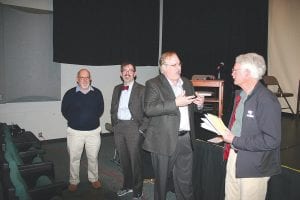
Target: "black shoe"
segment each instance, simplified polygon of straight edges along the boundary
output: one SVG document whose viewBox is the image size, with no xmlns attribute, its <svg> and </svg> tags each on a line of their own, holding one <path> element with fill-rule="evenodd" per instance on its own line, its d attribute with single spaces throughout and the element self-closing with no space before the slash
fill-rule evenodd
<svg viewBox="0 0 300 200">
<path fill-rule="evenodd" d="M 131 193 L 134 191 L 131 189 L 120 189 L 117 193 L 118 196 L 123 196 L 127 194 Z"/>
</svg>

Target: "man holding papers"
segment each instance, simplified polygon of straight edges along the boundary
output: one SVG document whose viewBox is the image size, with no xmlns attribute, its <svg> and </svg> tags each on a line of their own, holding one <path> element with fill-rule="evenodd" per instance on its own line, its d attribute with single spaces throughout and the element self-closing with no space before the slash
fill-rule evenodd
<svg viewBox="0 0 300 200">
<path fill-rule="evenodd" d="M 271 176 L 279 174 L 281 170 L 280 161 L 281 125 L 281 107 L 276 97 L 263 85 L 259 82 L 266 70 L 265 62 L 263 57 L 255 53 L 240 54 L 236 59 L 235 64 L 232 70 L 232 75 L 234 80 L 234 84 L 240 86 L 241 90 L 236 92 L 236 104 L 233 109 L 228 129 L 222 134 L 223 140 L 231 146 L 227 163 L 225 187 L 225 200 L 264 200 L 266 195 L 268 181 Z"/>
</svg>

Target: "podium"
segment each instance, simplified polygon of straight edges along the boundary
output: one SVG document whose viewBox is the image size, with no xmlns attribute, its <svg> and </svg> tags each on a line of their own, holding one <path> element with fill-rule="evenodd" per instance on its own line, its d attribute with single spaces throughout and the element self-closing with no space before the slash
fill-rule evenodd
<svg viewBox="0 0 300 200">
<path fill-rule="evenodd" d="M 224 87 L 224 80 L 191 80 L 193 86 L 197 88 L 202 87 L 204 87 L 206 91 L 207 90 L 211 88 L 215 88 L 218 90 L 217 94 L 218 92 L 217 96 L 209 97 L 205 97 L 205 102 L 210 103 L 216 103 L 217 105 L 218 111 L 218 115 L 221 119 L 222 118 L 223 112 L 223 105 Z"/>
</svg>

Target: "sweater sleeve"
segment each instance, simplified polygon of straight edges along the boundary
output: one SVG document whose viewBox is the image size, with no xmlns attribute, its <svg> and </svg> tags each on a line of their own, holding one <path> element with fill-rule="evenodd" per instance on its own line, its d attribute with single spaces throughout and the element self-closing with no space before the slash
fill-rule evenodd
<svg viewBox="0 0 300 200">
<path fill-rule="evenodd" d="M 100 90 L 97 90 L 98 92 L 97 91 L 98 95 L 98 100 L 97 111 L 99 118 L 101 117 L 104 111 L 104 101 L 102 93 Z"/>
<path fill-rule="evenodd" d="M 67 114 L 69 114 L 68 110 L 70 105 L 71 91 L 72 90 L 68 90 L 65 94 L 63 98 L 61 106 L 61 110 L 62 114 L 67 121 L 69 120 L 69 115 Z"/>
</svg>

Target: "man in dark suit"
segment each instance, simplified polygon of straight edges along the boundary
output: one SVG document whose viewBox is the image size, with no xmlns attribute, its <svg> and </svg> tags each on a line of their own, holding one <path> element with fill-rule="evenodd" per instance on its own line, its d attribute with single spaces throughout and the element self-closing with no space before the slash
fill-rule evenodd
<svg viewBox="0 0 300 200">
<path fill-rule="evenodd" d="M 123 81 L 123 84 L 118 85 L 114 88 L 111 105 L 111 120 L 114 133 L 115 145 L 120 157 L 120 162 L 124 178 L 123 186 L 117 193 L 118 196 L 122 196 L 133 192 L 133 199 L 141 199 L 142 197 L 143 182 L 142 167 L 142 148 L 143 134 L 146 129 L 148 120 L 144 114 L 144 86 L 135 81 L 136 75 L 136 68 L 134 64 L 130 63 L 123 63 L 121 66 L 121 77 Z"/>
<path fill-rule="evenodd" d="M 191 139 L 194 139 L 194 110 L 198 110 L 196 105 L 202 106 L 204 98 L 194 96 L 194 88 L 189 80 L 181 76 L 181 61 L 175 52 L 165 52 L 161 57 L 159 61 L 161 74 L 154 78 L 146 82 L 145 97 L 145 112 L 150 120 L 145 136 L 143 148 L 151 153 L 152 163 L 155 177 L 154 196 L 154 200 L 165 200 L 168 189 L 168 179 L 173 176 L 176 198 L 179 200 L 189 200 L 193 199 L 192 178 L 193 155 L 192 148 Z"/>
</svg>

